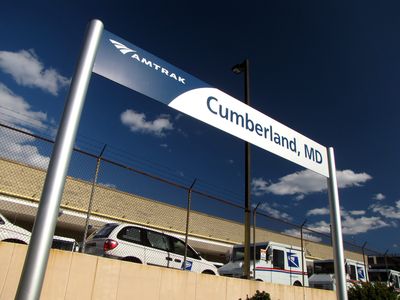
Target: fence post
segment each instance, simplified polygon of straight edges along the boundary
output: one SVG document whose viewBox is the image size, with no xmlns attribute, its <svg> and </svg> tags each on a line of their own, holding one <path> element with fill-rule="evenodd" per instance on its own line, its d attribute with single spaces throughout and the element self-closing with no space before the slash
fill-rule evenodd
<svg viewBox="0 0 400 300">
<path fill-rule="evenodd" d="M 182 265 L 182 269 L 185 270 L 186 270 L 187 252 L 188 241 L 189 225 L 189 221 L 191 206 L 191 195 L 193 187 L 195 184 L 197 180 L 198 179 L 194 179 L 194 180 L 188 191 L 187 208 L 186 230 L 185 237 L 185 243 L 184 260 Z"/>
<path fill-rule="evenodd" d="M 307 219 L 305 219 L 303 223 L 302 223 L 300 228 L 301 244 L 302 260 L 302 281 L 303 287 L 305 283 L 304 280 L 304 262 L 305 258 L 303 242 L 303 228 L 307 221 Z"/>
<path fill-rule="evenodd" d="M 363 265 L 364 263 L 365 277 L 367 283 L 369 281 L 367 268 L 365 260 L 365 254 L 364 250 L 367 243 L 367 241 L 362 245 Z"/>
<path fill-rule="evenodd" d="M 85 225 L 83 239 L 81 252 L 84 253 L 86 245 L 88 229 L 89 225 L 89 221 L 91 213 L 93 200 L 95 189 L 97 182 L 99 170 L 102 157 L 107 145 L 105 144 L 98 157 L 97 156 L 97 161 L 96 165 L 95 174 L 92 184 L 91 192 L 88 206 L 87 217 L 85 223 Z"/>
<path fill-rule="evenodd" d="M 253 210 L 253 278 L 255 281 L 256 277 L 256 261 L 255 263 L 256 257 L 256 212 L 258 208 L 261 203 L 259 201 L 256 206 Z"/>
</svg>

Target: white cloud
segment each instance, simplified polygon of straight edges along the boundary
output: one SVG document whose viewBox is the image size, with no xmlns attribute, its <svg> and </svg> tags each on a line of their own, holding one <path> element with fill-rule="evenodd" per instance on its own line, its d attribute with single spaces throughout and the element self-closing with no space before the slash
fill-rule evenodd
<svg viewBox="0 0 400 300">
<path fill-rule="evenodd" d="M 115 189 L 117 188 L 117 185 L 109 183 L 98 183 L 98 185 L 108 188 Z"/>
<path fill-rule="evenodd" d="M 160 147 L 164 148 L 168 148 L 168 144 L 164 143 L 159 145 L 161 146 Z"/>
<path fill-rule="evenodd" d="M 356 216 L 365 215 L 366 213 L 366 211 L 364 210 L 353 210 L 348 212 L 350 213 L 350 214 L 354 216 Z"/>
<path fill-rule="evenodd" d="M 395 206 L 385 205 L 377 204 L 373 204 L 369 206 L 369 209 L 376 213 L 377 213 L 386 218 L 393 219 L 400 219 L 400 200 L 399 200 L 395 202 Z"/>
<path fill-rule="evenodd" d="M 374 201 L 375 200 L 379 200 L 380 201 L 385 199 L 387 197 L 383 194 L 381 193 L 379 193 L 373 196 Z"/>
<path fill-rule="evenodd" d="M 318 215 L 329 215 L 330 213 L 329 209 L 327 208 L 314 208 L 316 209 L 309 210 L 306 214 L 307 216 Z"/>
<path fill-rule="evenodd" d="M 304 195 L 317 192 L 321 192 L 327 189 L 326 178 L 309 170 L 305 170 L 281 177 L 277 183 L 268 182 L 261 178 L 256 178 L 252 180 L 252 192 L 257 196 L 263 195 L 267 193 L 271 193 L 277 195 Z M 364 183 L 372 178 L 368 173 L 355 173 L 351 170 L 344 170 L 342 171 L 337 171 L 338 188 L 345 188 L 355 186 L 360 186 Z"/>
<path fill-rule="evenodd" d="M 35 111 L 31 110 L 31 105 L 21 97 L 15 94 L 3 84 L 0 81 L 0 107 L 1 119 L 9 124 L 23 126 L 28 126 L 32 128 L 40 129 L 44 129 L 46 127 L 43 122 L 47 120 L 47 114 L 43 112 L 39 111 Z"/>
<path fill-rule="evenodd" d="M 379 217 L 365 217 L 365 216 L 357 218 L 353 217 L 350 213 L 342 209 L 341 212 L 342 230 L 343 234 L 349 235 L 354 234 L 364 233 L 368 231 L 391 226 L 391 225 L 383 220 Z M 330 233 L 330 224 L 325 221 L 320 221 L 306 226 L 309 229 L 324 233 Z"/>
<path fill-rule="evenodd" d="M 5 128 L 0 128 L 0 140 L 3 140 L 0 144 L 0 156 L 8 159 L 18 161 L 22 163 L 34 166 L 39 168 L 46 169 L 48 165 L 50 158 L 46 156 L 40 154 L 38 148 L 35 146 L 31 145 L 36 139 L 32 137 L 16 132 L 11 131 Z"/>
<path fill-rule="evenodd" d="M 303 239 L 315 242 L 319 242 L 322 241 L 322 238 L 316 236 L 305 232 L 307 230 L 303 230 Z M 296 237 L 301 238 L 301 235 L 300 230 L 296 229 L 288 229 L 284 231 L 281 233 Z"/>
<path fill-rule="evenodd" d="M 273 208 L 270 204 L 266 203 L 262 203 L 258 208 L 258 210 L 262 210 L 262 211 L 266 212 L 266 214 L 278 219 L 281 219 L 287 221 L 292 221 L 293 219 L 290 215 L 275 208 Z"/>
<path fill-rule="evenodd" d="M 135 132 L 148 133 L 153 134 L 157 136 L 165 136 L 165 131 L 173 129 L 173 125 L 170 121 L 168 115 L 163 115 L 156 119 L 152 121 L 146 121 L 146 117 L 144 113 L 139 113 L 130 109 L 125 111 L 121 115 L 121 120 L 123 124 L 129 127 L 131 131 Z"/>
<path fill-rule="evenodd" d="M 2 120 L 15 127 L 29 127 L 39 129 L 47 129 L 43 122 L 45 122 L 47 118 L 46 113 L 33 111 L 28 103 L 21 97 L 15 94 L 3 84 L 0 82 L 0 111 Z M 46 169 L 49 162 L 49 157 L 40 154 L 38 148 L 32 145 L 36 139 L 32 137 L 4 128 L 0 128 L 0 154 L 2 157 L 22 162 L 23 163 Z"/>
<path fill-rule="evenodd" d="M 70 80 L 67 78 L 59 74 L 55 69 L 51 68 L 46 69 L 33 50 L 21 50 L 18 52 L 0 51 L 0 68 L 6 73 L 11 75 L 17 83 L 23 86 L 39 88 L 54 95 L 58 95 L 58 91 L 69 84 Z"/>
</svg>

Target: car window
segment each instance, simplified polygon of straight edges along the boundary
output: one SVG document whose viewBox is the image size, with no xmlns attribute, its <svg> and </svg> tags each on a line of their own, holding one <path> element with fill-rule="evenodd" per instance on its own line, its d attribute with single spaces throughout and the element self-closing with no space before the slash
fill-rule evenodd
<svg viewBox="0 0 400 300">
<path fill-rule="evenodd" d="M 95 233 L 94 238 L 104 238 L 108 237 L 111 232 L 119 225 L 117 224 L 107 224 L 104 226 L 99 230 Z"/>
<path fill-rule="evenodd" d="M 184 256 L 185 250 L 185 243 L 182 241 L 178 239 L 173 237 L 169 237 L 170 240 L 172 244 L 172 249 L 174 253 Z M 199 258 L 196 252 L 188 246 L 187 249 L 187 257 L 189 257 L 197 259 Z"/>
<path fill-rule="evenodd" d="M 125 227 L 118 233 L 117 238 L 123 240 L 130 242 L 141 244 L 141 229 L 136 227 Z"/>
<path fill-rule="evenodd" d="M 149 243 L 151 247 L 167 251 L 169 251 L 169 248 L 166 239 L 166 237 L 161 233 L 151 231 L 147 231 L 146 235 Z"/>
<path fill-rule="evenodd" d="M 0 225 L 4 225 L 5 223 L 5 222 L 0 216 Z"/>
</svg>

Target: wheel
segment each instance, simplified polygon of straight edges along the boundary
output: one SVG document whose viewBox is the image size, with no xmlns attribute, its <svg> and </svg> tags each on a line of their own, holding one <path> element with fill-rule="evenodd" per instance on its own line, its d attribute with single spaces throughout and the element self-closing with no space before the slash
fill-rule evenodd
<svg viewBox="0 0 400 300">
<path fill-rule="evenodd" d="M 302 286 L 301 282 L 297 281 L 295 281 L 293 285 L 296 286 Z"/>
<path fill-rule="evenodd" d="M 206 270 L 201 273 L 204 274 L 214 275 L 216 274 L 212 271 L 210 270 Z"/>
<path fill-rule="evenodd" d="M 16 239 L 7 239 L 2 241 L 6 242 L 10 242 L 19 244 L 23 244 L 27 245 L 27 243 L 23 241 Z"/>
<path fill-rule="evenodd" d="M 140 261 L 141 260 L 135 257 L 126 257 L 121 260 L 126 261 L 134 263 L 142 264 L 142 262 Z"/>
</svg>

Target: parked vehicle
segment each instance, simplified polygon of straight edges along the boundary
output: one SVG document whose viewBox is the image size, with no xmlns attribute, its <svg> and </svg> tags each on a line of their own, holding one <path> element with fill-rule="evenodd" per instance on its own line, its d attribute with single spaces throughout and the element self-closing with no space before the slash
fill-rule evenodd
<svg viewBox="0 0 400 300">
<path fill-rule="evenodd" d="M 13 224 L 0 213 L 0 241 L 11 242 L 22 244 L 28 244 L 30 239 L 31 234 L 29 231 L 22 228 Z"/>
<path fill-rule="evenodd" d="M 187 249 L 187 257 L 186 266 L 184 267 L 184 261 L 185 243 L 181 240 L 173 236 L 160 231 L 137 225 L 112 223 L 105 225 L 89 237 L 85 247 L 85 252 L 89 254 L 119 259 L 132 262 L 178 269 L 184 269 L 200 273 L 219 275 L 217 269 L 211 262 L 204 259 L 193 249 L 188 244 Z"/>
<path fill-rule="evenodd" d="M 310 287 L 329 290 L 336 290 L 336 281 L 334 271 L 334 260 L 315 260 L 314 263 L 314 273 L 309 279 Z M 367 274 L 363 262 L 359 262 L 354 260 L 349 259 L 345 259 L 345 268 L 347 284 L 347 288 L 349 288 L 353 285 L 358 283 L 367 281 Z"/>
<path fill-rule="evenodd" d="M 0 241 L 11 242 L 22 244 L 29 244 L 31 236 L 31 232 L 23 228 L 13 224 L 6 218 L 0 212 Z M 51 248 L 64 250 L 71 251 L 78 251 L 78 245 L 75 239 L 59 236 L 54 235 L 53 240 Z"/>
<path fill-rule="evenodd" d="M 305 260 L 304 255 L 299 247 L 273 242 L 272 241 L 264 243 L 256 243 L 256 256 L 254 261 L 254 246 L 251 244 L 250 251 L 250 267 L 251 277 L 260 281 L 299 286 L 308 286 L 307 266 L 304 263 L 304 274 L 302 264 Z M 244 260 L 244 245 L 237 245 L 233 247 L 230 259 L 228 263 L 218 269 L 220 275 L 232 277 L 243 278 L 244 274 L 243 266 Z M 254 268 L 254 262 L 255 264 L 255 271 Z"/>
<path fill-rule="evenodd" d="M 396 291 L 400 293 L 400 271 L 398 271 L 390 269 L 370 269 L 368 270 L 369 280 L 372 282 L 380 282 L 385 284 L 388 286 L 393 286 Z"/>
<path fill-rule="evenodd" d="M 79 246 L 75 239 L 71 238 L 64 237 L 55 235 L 53 238 L 53 240 L 51 248 L 56 249 L 64 250 L 67 251 L 78 252 L 79 250 Z"/>
</svg>

